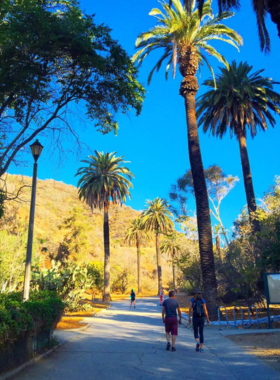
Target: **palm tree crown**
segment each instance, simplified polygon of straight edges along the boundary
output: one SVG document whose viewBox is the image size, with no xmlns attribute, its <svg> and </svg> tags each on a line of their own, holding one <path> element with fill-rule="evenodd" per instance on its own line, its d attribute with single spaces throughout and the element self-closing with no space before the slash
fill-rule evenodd
<svg viewBox="0 0 280 380">
<path fill-rule="evenodd" d="M 270 52 L 270 37 L 266 25 L 266 17 L 269 12 L 272 21 L 276 24 L 278 30 L 278 34 L 280 38 L 280 6 L 279 1 L 273 0 L 252 0 L 253 9 L 256 15 L 257 20 L 257 24 L 260 42 L 261 46 L 261 50 L 265 50 L 265 52 Z M 219 12 L 233 8 L 240 8 L 240 0 L 218 0 Z M 205 0 L 197 0 L 198 6 L 201 11 Z M 184 0 L 184 3 L 189 3 L 191 0 Z M 169 2 L 172 3 L 172 0 Z"/>
<path fill-rule="evenodd" d="M 166 233 L 172 229 L 174 225 L 172 219 L 173 215 L 169 209 L 169 205 L 165 200 L 160 198 L 156 198 L 155 200 L 148 200 L 147 202 L 148 208 L 143 212 L 141 220 L 142 224 L 147 231 L 154 231 L 157 233 Z"/>
<path fill-rule="evenodd" d="M 132 221 L 131 225 L 127 231 L 125 238 L 125 241 L 130 245 L 139 243 L 140 245 L 146 239 L 147 235 L 146 230 L 145 232 L 144 227 L 140 216 Z"/>
<path fill-rule="evenodd" d="M 82 160 L 89 166 L 80 168 L 77 173 L 81 177 L 78 183 L 79 191 L 79 199 L 85 199 L 88 204 L 92 207 L 99 207 L 100 209 L 111 200 L 115 204 L 117 203 L 122 205 L 125 201 L 127 197 L 131 198 L 129 188 L 132 187 L 131 180 L 134 176 L 127 167 L 123 166 L 122 165 L 128 162 L 123 160 L 123 156 L 118 157 L 114 156 L 116 152 L 108 153 L 99 152 L 95 151 L 96 156 L 91 156 L 86 160 Z"/>
<path fill-rule="evenodd" d="M 234 60 L 228 69 L 221 68 L 221 74 L 217 76 L 216 89 L 215 88 L 214 81 L 210 79 L 205 81 L 204 85 L 212 88 L 199 98 L 198 105 L 197 116 L 200 117 L 199 125 L 203 125 L 204 132 L 211 131 L 213 135 L 216 135 L 222 138 L 229 128 L 231 135 L 237 135 L 240 131 L 245 137 L 249 128 L 252 137 L 256 136 L 258 126 L 261 130 L 267 130 L 267 120 L 273 127 L 276 122 L 271 112 L 272 110 L 280 115 L 280 95 L 273 90 L 274 81 L 270 78 L 263 77 L 260 75 L 264 70 L 251 73 L 252 67 L 246 62 L 237 65 Z"/>
<path fill-rule="evenodd" d="M 158 19 L 158 24 L 148 32 L 140 34 L 135 44 L 139 49 L 133 58 L 134 61 L 138 60 L 139 65 L 149 53 L 159 48 L 163 48 L 164 52 L 162 56 L 150 73 L 148 80 L 149 84 L 156 69 L 158 72 L 163 62 L 167 59 L 166 74 L 167 79 L 170 66 L 173 64 L 173 75 L 174 77 L 177 63 L 179 60 L 180 71 L 183 76 L 195 74 L 197 67 L 189 68 L 189 62 L 192 57 L 189 57 L 187 51 L 191 48 L 192 54 L 196 54 L 198 59 L 198 63 L 205 62 L 213 75 L 213 71 L 206 57 L 203 52 L 204 51 L 215 57 L 220 61 L 227 65 L 227 61 L 213 46 L 209 45 L 209 40 L 221 40 L 234 46 L 238 49 L 238 45 L 242 45 L 242 39 L 240 35 L 230 28 L 220 22 L 234 15 L 230 12 L 224 12 L 214 18 L 210 0 L 203 5 L 201 19 L 199 14 L 199 10 L 195 8 L 195 0 L 191 0 L 191 12 L 187 12 L 179 0 L 174 0 L 172 9 L 166 2 L 161 2 L 164 12 L 158 9 L 152 9 L 150 15 L 154 16 Z M 185 72 L 194 69 L 193 73 Z"/>
<path fill-rule="evenodd" d="M 164 253 L 172 257 L 173 260 L 179 253 L 181 249 L 181 246 L 176 233 L 172 233 L 174 234 L 168 235 L 166 236 L 165 240 L 162 241 L 160 248 L 162 253 Z"/>
</svg>

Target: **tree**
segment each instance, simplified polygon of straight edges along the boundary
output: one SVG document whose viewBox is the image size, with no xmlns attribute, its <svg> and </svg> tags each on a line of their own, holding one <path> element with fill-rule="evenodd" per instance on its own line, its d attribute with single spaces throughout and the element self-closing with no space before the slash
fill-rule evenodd
<svg viewBox="0 0 280 380">
<path fill-rule="evenodd" d="M 181 250 L 181 248 L 176 231 L 171 234 L 166 236 L 166 238 L 162 243 L 160 247 L 161 252 L 166 254 L 171 257 L 172 264 L 173 278 L 173 282 L 174 290 L 177 290 L 176 268 L 175 259 L 178 257 Z"/>
<path fill-rule="evenodd" d="M 59 228 L 60 232 L 64 236 L 62 242 L 60 246 L 63 249 L 61 253 L 59 248 L 58 253 L 56 258 L 63 262 L 63 250 L 66 254 L 66 258 L 71 257 L 69 258 L 75 261 L 84 261 L 89 253 L 89 249 L 88 234 L 92 229 L 90 224 L 85 220 L 84 215 L 84 210 L 78 207 L 74 207 L 70 212 L 68 217 L 64 218 Z"/>
<path fill-rule="evenodd" d="M 220 207 L 222 201 L 234 187 L 239 178 L 231 175 L 226 176 L 218 165 L 212 165 L 204 170 L 208 194 L 208 197 L 210 201 L 210 211 L 213 216 L 218 222 L 226 243 L 228 245 L 228 240 L 226 230 L 222 222 L 220 214 Z M 187 207 L 186 205 L 189 193 L 194 193 L 194 188 L 191 170 L 188 170 L 183 176 L 177 179 L 177 183 L 171 186 L 171 190 L 169 194 L 171 200 L 179 203 L 179 212 L 174 208 L 178 216 L 180 212 L 184 215 L 187 215 Z"/>
<path fill-rule="evenodd" d="M 79 198 L 86 201 L 87 204 L 92 208 L 104 209 L 104 225 L 103 229 L 104 239 L 104 299 L 109 302 L 110 298 L 110 243 L 109 220 L 109 210 L 110 202 L 122 205 L 130 195 L 129 188 L 132 187 L 131 180 L 134 176 L 127 167 L 122 165 L 128 162 L 123 160 L 123 156 L 117 157 L 115 156 L 116 152 L 108 153 L 99 152 L 95 151 L 95 156 L 91 156 L 86 160 L 80 161 L 88 165 L 85 167 L 81 167 L 75 176 L 81 176 L 78 183 L 79 191 Z"/>
<path fill-rule="evenodd" d="M 156 64 L 149 75 L 148 81 L 149 83 L 154 72 L 159 70 L 164 60 L 167 59 L 166 78 L 171 64 L 173 64 L 173 77 L 175 73 L 177 60 L 179 64 L 179 70 L 183 78 L 180 89 L 180 95 L 184 98 L 187 120 L 189 156 L 194 184 L 197 214 L 201 261 L 203 276 L 205 297 L 208 304 L 210 315 L 217 315 L 217 286 L 215 273 L 209 205 L 198 136 L 195 108 L 196 108 L 195 96 L 198 90 L 198 83 L 196 75 L 200 63 L 205 62 L 213 74 L 213 71 L 206 57 L 202 51 L 209 53 L 227 66 L 225 58 L 213 47 L 209 44 L 209 40 L 219 40 L 227 42 L 236 47 L 242 43 L 242 38 L 233 30 L 220 22 L 225 19 L 231 17 L 233 13 L 225 12 L 218 16 L 213 17 L 210 0 L 206 2 L 203 7 L 201 20 L 198 9 L 195 9 L 195 0 L 191 1 L 191 7 L 187 9 L 183 8 L 180 0 L 175 0 L 171 9 L 166 2 L 162 3 L 164 13 L 158 9 L 153 9 L 149 14 L 157 18 L 158 24 L 148 32 L 141 33 L 135 44 L 139 49 L 133 59 L 141 63 L 149 53 L 159 48 L 165 49 L 163 55 Z"/>
<path fill-rule="evenodd" d="M 266 27 L 266 18 L 267 14 L 270 14 L 271 20 L 276 24 L 278 31 L 278 35 L 280 38 L 280 6 L 279 1 L 273 0 L 252 0 L 253 9 L 256 15 L 259 38 L 260 40 L 261 50 L 266 52 L 270 52 L 270 39 L 269 34 Z M 218 0 L 218 4 L 220 13 L 225 10 L 227 11 L 232 8 L 240 8 L 240 0 Z M 198 5 L 201 10 L 205 1 L 205 0 L 197 0 Z M 188 0 L 183 1 L 187 4 Z"/>
<path fill-rule="evenodd" d="M 134 244 L 135 246 L 136 244 L 137 254 L 137 272 L 138 288 L 138 292 L 139 294 L 142 290 L 141 285 L 141 245 L 147 237 L 147 234 L 142 224 L 141 219 L 139 216 L 137 219 L 133 220 L 130 227 L 127 231 L 126 238 L 125 236 L 125 241 L 130 245 Z"/>
<path fill-rule="evenodd" d="M 78 132 L 73 124 L 73 115 L 78 114 L 79 119 L 83 115 L 103 133 L 119 128 L 114 115 L 120 111 L 124 114 L 133 107 L 139 115 L 145 89 L 137 82 L 137 71 L 128 55 L 117 42 L 111 38 L 110 29 L 102 24 L 96 24 L 93 16 L 83 14 L 76 1 L 56 0 L 26 0 L 24 1 L 6 1 L 1 9 L 0 38 L 1 51 L 0 58 L 0 134 L 2 143 L 0 155 L 0 177 L 5 173 L 18 154 L 25 151 L 24 147 L 40 133 L 50 139 L 52 134 L 52 144 L 57 146 L 60 137 L 69 132 L 73 135 L 77 146 L 79 146 Z M 78 112 L 74 111 L 78 105 Z"/>
<path fill-rule="evenodd" d="M 171 219 L 174 215 L 170 212 L 168 203 L 163 199 L 161 198 L 157 198 L 153 201 L 149 200 L 147 202 L 147 208 L 143 211 L 141 219 L 143 227 L 146 231 L 150 231 L 155 233 L 156 247 L 157 267 L 158 279 L 158 295 L 162 287 L 162 271 L 161 254 L 159 240 L 159 235 L 169 233 L 173 228 L 173 222 Z"/>
<path fill-rule="evenodd" d="M 251 73 L 252 67 L 246 62 L 242 62 L 238 65 L 234 60 L 228 69 L 221 68 L 221 74 L 218 75 L 216 83 L 210 79 L 205 81 L 204 85 L 212 88 L 199 98 L 197 116 L 200 117 L 199 125 L 203 125 L 204 132 L 210 131 L 214 135 L 219 136 L 221 139 L 229 129 L 231 134 L 237 137 L 239 144 L 245 189 L 250 220 L 253 227 L 254 231 L 259 231 L 259 224 L 255 214 L 257 209 L 249 160 L 246 141 L 248 130 L 251 134 L 252 138 L 256 136 L 257 132 L 257 127 L 264 131 L 267 129 L 267 120 L 273 128 L 276 122 L 271 111 L 280 114 L 280 95 L 273 90 L 274 81 L 270 78 L 263 77 L 260 75 L 264 70 Z"/>
</svg>

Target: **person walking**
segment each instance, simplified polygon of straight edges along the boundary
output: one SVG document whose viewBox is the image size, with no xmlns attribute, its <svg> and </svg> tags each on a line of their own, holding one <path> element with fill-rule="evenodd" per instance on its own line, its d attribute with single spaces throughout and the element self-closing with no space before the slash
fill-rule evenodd
<svg viewBox="0 0 280 380">
<path fill-rule="evenodd" d="M 162 307 L 162 319 L 165 326 L 166 337 L 167 343 L 166 350 L 176 351 L 175 344 L 178 333 L 178 326 L 177 311 L 178 309 L 179 320 L 179 324 L 181 324 L 182 317 L 180 308 L 179 303 L 176 299 L 176 296 L 174 291 L 173 290 L 169 292 L 169 298 L 164 300 Z M 170 339 L 170 332 L 172 336 L 172 346 L 171 348 Z"/>
<path fill-rule="evenodd" d="M 135 298 L 136 300 L 136 295 L 134 291 L 134 289 L 132 289 L 131 292 L 130 297 L 131 299 L 130 308 L 132 308 L 132 304 L 134 303 L 134 310 L 136 307 L 136 303 Z"/>
<path fill-rule="evenodd" d="M 204 352 L 203 348 L 204 340 L 204 335 L 203 333 L 205 321 L 205 316 L 209 326 L 209 317 L 208 312 L 205 301 L 202 297 L 202 292 L 199 290 L 195 290 L 193 293 L 193 298 L 191 298 L 189 308 L 189 324 L 191 324 L 191 313 L 193 318 L 192 318 L 194 334 L 194 337 L 196 341 L 196 352 Z"/>
</svg>

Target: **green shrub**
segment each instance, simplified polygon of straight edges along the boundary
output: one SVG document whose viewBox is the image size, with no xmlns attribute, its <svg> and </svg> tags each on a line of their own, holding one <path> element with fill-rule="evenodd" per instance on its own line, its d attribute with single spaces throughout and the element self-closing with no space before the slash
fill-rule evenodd
<svg viewBox="0 0 280 380">
<path fill-rule="evenodd" d="M 45 330 L 55 327 L 61 317 L 62 313 L 64 309 L 64 305 L 60 298 L 53 292 L 45 291 L 31 293 L 29 302 L 22 303 L 22 293 L 18 293 L 0 294 L 0 350 L 6 343 L 12 343 L 16 340 L 23 334 L 29 331 L 31 332 L 38 329 Z"/>
</svg>

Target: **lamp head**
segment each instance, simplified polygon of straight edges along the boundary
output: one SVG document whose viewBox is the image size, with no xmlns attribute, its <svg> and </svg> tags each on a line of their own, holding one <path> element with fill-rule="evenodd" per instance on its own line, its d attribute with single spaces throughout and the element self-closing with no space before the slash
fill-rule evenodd
<svg viewBox="0 0 280 380">
<path fill-rule="evenodd" d="M 43 149 L 43 147 L 38 140 L 37 138 L 36 141 L 31 145 L 30 146 L 32 154 L 34 158 L 34 159 L 36 163 Z"/>
</svg>

